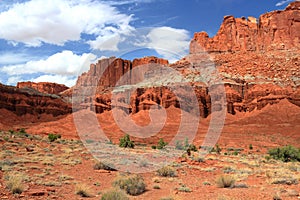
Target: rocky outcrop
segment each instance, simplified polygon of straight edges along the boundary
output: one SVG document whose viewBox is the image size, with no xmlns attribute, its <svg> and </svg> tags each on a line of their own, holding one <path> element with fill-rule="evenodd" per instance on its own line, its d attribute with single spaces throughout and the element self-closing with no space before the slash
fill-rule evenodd
<svg viewBox="0 0 300 200">
<path fill-rule="evenodd" d="M 113 57 L 100 60 L 95 64 L 91 64 L 88 72 L 84 73 L 80 76 L 79 76 L 75 87 L 86 86 L 97 86 L 103 88 L 101 89 L 115 86 L 117 82 L 122 76 L 126 76 L 128 82 L 124 84 L 130 84 L 137 81 L 136 78 L 138 77 L 132 77 L 130 73 L 125 74 L 134 68 L 142 65 L 154 63 L 162 65 L 167 65 L 168 61 L 164 59 L 158 58 L 153 56 L 151 57 L 147 57 L 135 59 L 131 62 L 130 60 L 125 60 L 118 58 Z"/>
<path fill-rule="evenodd" d="M 217 34 L 210 39 L 206 32 L 195 33 L 190 45 L 190 53 L 196 53 L 203 50 L 210 52 L 225 52 L 248 51 L 269 51 L 273 50 L 296 49 L 300 49 L 300 11 L 299 13 L 300 6 L 300 2 L 297 1 L 292 3 L 283 11 L 275 11 L 264 14 L 260 16 L 259 20 L 252 17 L 244 18 L 246 17 L 239 18 L 235 18 L 232 16 L 225 16 L 222 24 Z"/>
<path fill-rule="evenodd" d="M 18 88 L 11 86 L 7 86 L 0 83 L 0 109 L 4 108 L 14 113 L 19 116 L 27 114 L 38 116 L 42 114 L 47 114 L 55 116 L 65 115 L 66 114 L 71 113 L 72 109 L 70 104 L 65 103 L 61 98 L 56 95 L 53 95 L 41 93 L 31 88 Z"/>
<path fill-rule="evenodd" d="M 274 11 L 260 16 L 259 20 L 252 17 L 244 18 L 235 18 L 231 16 L 226 16 L 216 36 L 210 39 L 206 32 L 195 33 L 190 45 L 190 55 L 175 63 L 169 65 L 168 61 L 154 57 L 146 57 L 131 61 L 127 60 L 112 58 L 101 60 L 90 66 L 90 70 L 79 77 L 76 85 L 69 94 L 78 95 L 85 101 L 80 105 L 86 108 L 90 106 L 98 113 L 111 110 L 115 105 L 112 101 L 112 91 L 120 78 L 124 78 L 123 85 L 131 85 L 137 83 L 143 77 L 133 75 L 132 70 L 146 64 L 156 63 L 176 70 L 189 79 L 197 97 L 201 117 L 207 117 L 212 111 L 211 92 L 205 83 L 201 81 L 201 73 L 196 71 L 196 65 L 205 68 L 206 65 L 214 64 L 223 80 L 225 87 L 227 106 L 227 111 L 232 114 L 239 112 L 250 112 L 257 109 L 259 110 L 269 104 L 275 104 L 284 99 L 299 106 L 300 102 L 299 92 L 300 84 L 300 64 L 299 60 L 300 50 L 299 46 L 300 18 L 300 2 L 294 2 L 282 11 Z M 165 85 L 158 86 L 150 83 L 144 87 L 140 86 L 129 93 L 130 97 L 117 96 L 118 107 L 122 108 L 126 111 L 135 114 L 142 110 L 149 110 L 154 104 L 166 108 L 171 107 L 180 108 L 180 101 L 172 91 Z M 198 63 L 190 60 L 193 56 L 197 56 Z M 208 51 L 208 54 L 196 54 L 204 50 Z M 161 77 L 160 83 L 166 77 Z M 190 109 L 188 104 L 184 109 Z M 171 76 L 167 78 L 172 80 Z M 145 74 L 141 72 L 141 76 Z"/>
<path fill-rule="evenodd" d="M 32 88 L 42 93 L 51 94 L 58 94 L 70 88 L 62 84 L 53 83 L 45 82 L 41 82 L 37 83 L 28 81 L 29 82 L 18 82 L 17 84 L 17 88 Z"/>
</svg>

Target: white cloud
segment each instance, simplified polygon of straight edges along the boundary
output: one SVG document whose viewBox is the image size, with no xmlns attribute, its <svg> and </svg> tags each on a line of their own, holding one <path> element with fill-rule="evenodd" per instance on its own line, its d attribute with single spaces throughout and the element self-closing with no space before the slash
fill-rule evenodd
<svg viewBox="0 0 300 200">
<path fill-rule="evenodd" d="M 279 2 L 275 5 L 277 6 L 281 6 L 289 2 L 292 2 L 294 0 L 284 0 Z"/>
<path fill-rule="evenodd" d="M 10 41 L 14 44 L 18 42 L 24 43 L 29 46 L 40 46 L 42 42 L 51 44 L 62 45 L 68 41 L 77 41 L 81 39 L 81 33 L 92 34 L 98 36 L 105 36 L 132 29 L 132 27 L 128 24 L 132 21 L 132 16 L 120 13 L 115 7 L 103 2 L 90 0 L 53 0 L 49 1 L 41 0 L 32 0 L 22 3 L 14 4 L 6 11 L 0 13 L 0 38 Z"/>
<path fill-rule="evenodd" d="M 141 3 L 150 3 L 156 0 L 142 0 L 144 1 L 138 0 L 119 0 L 117 1 L 106 1 L 107 4 L 112 5 L 117 5 L 115 6 L 122 5 L 134 4 Z"/>
<path fill-rule="evenodd" d="M 60 75 L 43 75 L 36 78 L 30 80 L 32 81 L 35 82 L 53 82 L 66 85 L 66 86 L 71 87 L 75 85 L 77 78 L 77 77 L 64 76 Z"/>
<path fill-rule="evenodd" d="M 44 60 L 30 61 L 23 64 L 12 65 L 8 65 L 1 68 L 0 71 L 5 73 L 11 76 L 26 74 L 30 74 L 41 73 L 49 74 L 64 75 L 73 76 L 77 75 L 82 72 L 87 70 L 89 68 L 89 64 L 95 62 L 96 58 L 95 54 L 87 54 L 77 55 L 70 51 L 62 51 L 51 56 Z"/>
<path fill-rule="evenodd" d="M 5 52 L 0 54 L 0 65 L 4 65 L 13 64 L 23 63 L 28 61 L 34 59 L 34 57 L 30 55 L 24 53 L 10 52 Z"/>
<path fill-rule="evenodd" d="M 12 76 L 8 78 L 6 82 L 7 85 L 16 85 L 17 81 L 18 82 L 24 81 L 23 80 L 21 76 Z"/>
<path fill-rule="evenodd" d="M 99 36 L 93 41 L 88 41 L 88 45 L 89 43 L 92 49 L 99 49 L 101 51 L 106 51 L 104 50 L 113 51 L 117 51 L 119 50 L 118 45 L 121 39 L 120 35 L 118 34 L 116 35 L 108 36 Z"/>
<path fill-rule="evenodd" d="M 144 46 L 148 48 L 154 49 L 157 53 L 161 55 L 165 58 L 172 62 L 186 55 L 187 55 L 189 47 L 190 40 L 189 33 L 187 30 L 181 29 L 177 29 L 169 27 L 158 27 L 150 30 L 148 34 L 147 34 L 145 38 L 146 38 L 143 42 L 136 44 L 139 46 Z"/>
</svg>

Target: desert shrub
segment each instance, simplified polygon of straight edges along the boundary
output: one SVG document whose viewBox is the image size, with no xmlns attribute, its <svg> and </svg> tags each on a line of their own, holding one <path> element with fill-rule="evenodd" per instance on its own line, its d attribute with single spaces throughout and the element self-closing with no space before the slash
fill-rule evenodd
<svg viewBox="0 0 300 200">
<path fill-rule="evenodd" d="M 129 200 L 129 199 L 124 191 L 123 191 L 119 189 L 112 189 L 106 192 L 102 195 L 101 200 Z"/>
<path fill-rule="evenodd" d="M 295 178 L 289 177 L 291 178 L 279 178 L 275 179 L 270 183 L 275 184 L 279 184 L 294 185 L 292 184 L 296 185 L 298 184 L 298 180 Z"/>
<path fill-rule="evenodd" d="M 231 188 L 233 187 L 235 182 L 235 178 L 233 176 L 229 175 L 222 175 L 218 177 L 216 181 L 218 187 L 223 188 Z"/>
<path fill-rule="evenodd" d="M 199 162 L 204 162 L 205 160 L 203 156 L 195 156 L 197 157 L 192 157 L 192 160 Z"/>
<path fill-rule="evenodd" d="M 134 148 L 134 146 L 135 146 L 133 141 L 130 140 L 130 137 L 127 133 L 124 137 L 120 138 L 120 142 L 119 146 L 125 148 Z"/>
<path fill-rule="evenodd" d="M 297 149 L 296 147 L 289 145 L 288 146 L 273 148 L 274 149 L 269 149 L 268 153 L 270 157 L 276 160 L 280 160 L 284 162 L 288 162 L 293 161 L 293 162 L 298 161 L 300 161 L 300 149 Z"/>
<path fill-rule="evenodd" d="M 58 139 L 61 138 L 61 135 L 57 134 L 54 134 L 50 133 L 49 135 L 48 133 L 48 138 L 50 142 L 53 142 Z"/>
<path fill-rule="evenodd" d="M 182 141 L 176 141 L 175 145 L 175 149 L 179 150 L 183 150 L 184 148 L 183 143 L 182 145 Z"/>
<path fill-rule="evenodd" d="M 251 144 L 249 144 L 249 149 L 252 150 L 253 150 L 253 145 Z"/>
<path fill-rule="evenodd" d="M 6 187 L 14 194 L 21 194 L 23 192 L 24 188 L 23 184 L 22 183 L 23 179 L 21 175 L 11 174 L 7 176 Z"/>
<path fill-rule="evenodd" d="M 215 153 L 220 154 L 222 150 L 222 148 L 217 144 L 216 143 L 215 147 L 212 148 L 210 152 L 217 152 Z"/>
<path fill-rule="evenodd" d="M 143 178 L 140 175 L 134 174 L 130 175 L 121 175 L 114 180 L 113 182 L 113 186 L 117 187 L 125 191 L 127 194 L 132 195 L 137 195 L 141 194 L 145 191 L 146 185 Z"/>
<path fill-rule="evenodd" d="M 104 170 L 115 171 L 115 169 L 114 169 L 112 165 L 112 167 L 108 164 L 106 164 L 102 162 L 98 162 L 94 165 L 93 169 L 98 170 L 103 169 Z"/>
<path fill-rule="evenodd" d="M 197 152 L 198 151 L 196 146 L 194 144 L 190 144 L 188 147 L 189 150 L 192 151 Z"/>
<path fill-rule="evenodd" d="M 160 189 L 160 186 L 159 185 L 155 185 L 154 184 L 153 189 Z"/>
<path fill-rule="evenodd" d="M 91 191 L 90 187 L 89 187 L 86 185 L 82 183 L 78 183 L 77 185 L 76 183 L 75 190 L 75 194 L 76 194 L 82 197 L 91 197 L 92 195 L 91 196 Z"/>
<path fill-rule="evenodd" d="M 185 185 L 183 185 L 178 188 L 177 189 L 178 191 L 183 192 L 192 192 L 192 190 L 188 187 Z"/>
<path fill-rule="evenodd" d="M 157 172 L 159 176 L 168 177 L 175 177 L 176 175 L 176 171 L 173 167 L 167 166 L 166 166 L 162 167 L 163 168 L 157 170 Z"/>
<path fill-rule="evenodd" d="M 162 149 L 169 143 L 163 142 L 165 141 L 161 138 L 158 143 L 157 148 L 158 149 Z"/>
</svg>

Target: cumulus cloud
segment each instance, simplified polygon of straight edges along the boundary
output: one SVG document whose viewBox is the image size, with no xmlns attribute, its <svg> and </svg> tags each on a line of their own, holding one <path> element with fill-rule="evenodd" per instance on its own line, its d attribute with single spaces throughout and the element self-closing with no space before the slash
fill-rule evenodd
<svg viewBox="0 0 300 200">
<path fill-rule="evenodd" d="M 293 1 L 294 0 L 284 0 L 279 2 L 275 5 L 277 6 L 281 6 L 285 4 Z"/>
<path fill-rule="evenodd" d="M 57 45 L 62 45 L 68 41 L 77 41 L 81 39 L 81 34 L 87 34 L 104 37 L 108 35 L 125 32 L 133 28 L 129 25 L 133 16 L 120 13 L 116 8 L 106 3 L 100 1 L 86 0 L 53 0 L 49 1 L 39 0 L 31 0 L 21 3 L 13 4 L 9 9 L 0 13 L 0 38 L 10 41 L 13 45 L 20 42 L 30 46 L 41 46 L 42 42 Z"/>
<path fill-rule="evenodd" d="M 177 29 L 170 27 L 155 27 L 157 28 L 152 28 L 146 36 L 144 41 L 137 44 L 139 46 L 143 46 L 154 50 L 165 58 L 172 62 L 184 56 L 188 53 L 190 38 L 189 33 L 187 30 L 183 29 Z"/>
<path fill-rule="evenodd" d="M 76 75 L 81 72 L 86 71 L 88 68 L 90 63 L 95 62 L 96 57 L 94 54 L 86 53 L 79 55 L 74 54 L 72 51 L 63 51 L 50 56 L 46 59 L 39 60 L 35 61 L 29 61 L 23 64 L 11 65 L 3 66 L 0 71 L 5 73 L 9 75 L 32 74 L 39 73 L 47 73 L 61 75 Z"/>
</svg>

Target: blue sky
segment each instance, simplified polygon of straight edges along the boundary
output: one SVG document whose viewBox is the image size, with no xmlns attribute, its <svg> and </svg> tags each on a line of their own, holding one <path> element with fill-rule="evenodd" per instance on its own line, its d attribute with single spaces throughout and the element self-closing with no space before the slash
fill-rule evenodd
<svg viewBox="0 0 300 200">
<path fill-rule="evenodd" d="M 88 70 L 89 64 L 103 57 L 115 56 L 129 59 L 151 55 L 162 57 L 174 61 L 188 54 L 189 42 L 195 32 L 206 31 L 211 37 L 217 32 L 225 15 L 232 15 L 236 17 L 249 16 L 257 17 L 266 12 L 284 9 L 291 0 L 270 0 L 266 1 L 254 0 L 129 0 L 0 0 L 0 82 L 5 84 L 14 85 L 19 81 L 46 81 L 62 83 L 71 86 L 75 83 L 77 76 L 84 71 Z"/>
</svg>

